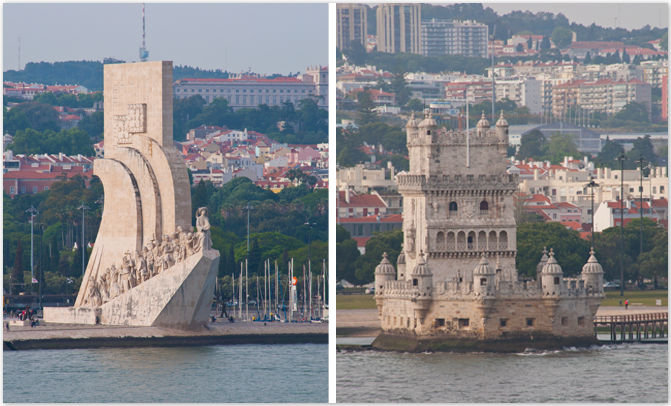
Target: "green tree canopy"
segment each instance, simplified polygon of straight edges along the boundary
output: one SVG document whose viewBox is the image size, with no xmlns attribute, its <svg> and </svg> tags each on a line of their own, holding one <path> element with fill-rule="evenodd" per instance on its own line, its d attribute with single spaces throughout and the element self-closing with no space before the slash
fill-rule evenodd
<svg viewBox="0 0 671 406">
<path fill-rule="evenodd" d="M 556 27 L 552 33 L 551 38 L 553 43 L 559 48 L 565 48 L 569 46 L 572 42 L 573 32 L 569 29 L 562 27 Z"/>
<path fill-rule="evenodd" d="M 377 113 L 373 110 L 375 106 L 370 93 L 370 89 L 367 87 L 361 91 L 357 93 L 357 124 L 361 126 L 377 121 Z"/>
<path fill-rule="evenodd" d="M 545 146 L 547 141 L 542 132 L 538 130 L 533 130 L 528 133 L 523 135 L 521 139 L 521 144 L 516 156 L 519 160 L 532 158 L 537 159 L 544 155 Z"/>
<path fill-rule="evenodd" d="M 589 257 L 590 242 L 581 238 L 577 231 L 569 229 L 557 222 L 536 222 L 532 223 L 523 223 L 517 227 L 517 251 L 516 264 L 519 274 L 536 279 L 536 267 L 542 256 L 543 247 L 547 247 L 548 251 L 552 248 L 558 263 L 562 268 L 565 276 L 572 276 L 579 273 Z"/>
</svg>

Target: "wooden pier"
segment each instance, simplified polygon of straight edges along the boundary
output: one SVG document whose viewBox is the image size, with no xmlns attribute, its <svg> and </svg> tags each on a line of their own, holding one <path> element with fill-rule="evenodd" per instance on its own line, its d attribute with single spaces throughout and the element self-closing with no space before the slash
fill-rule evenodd
<svg viewBox="0 0 671 406">
<path fill-rule="evenodd" d="M 657 313 L 651 313 L 604 316 L 596 316 L 594 320 L 594 333 L 596 338 L 598 326 L 608 326 L 610 330 L 610 342 L 641 341 L 651 339 L 668 339 L 668 312 L 661 312 Z"/>
</svg>

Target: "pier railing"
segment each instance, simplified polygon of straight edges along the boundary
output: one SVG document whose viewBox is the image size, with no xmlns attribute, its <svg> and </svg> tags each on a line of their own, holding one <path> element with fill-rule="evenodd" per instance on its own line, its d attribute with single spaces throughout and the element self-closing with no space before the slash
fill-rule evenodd
<svg viewBox="0 0 671 406">
<path fill-rule="evenodd" d="M 594 332 L 596 337 L 598 326 L 607 326 L 610 330 L 610 341 L 618 341 L 618 334 L 620 341 L 633 340 L 639 341 L 643 339 L 654 338 L 668 338 L 668 312 L 657 312 L 653 313 L 632 314 L 607 316 L 596 316 L 594 320 Z"/>
</svg>

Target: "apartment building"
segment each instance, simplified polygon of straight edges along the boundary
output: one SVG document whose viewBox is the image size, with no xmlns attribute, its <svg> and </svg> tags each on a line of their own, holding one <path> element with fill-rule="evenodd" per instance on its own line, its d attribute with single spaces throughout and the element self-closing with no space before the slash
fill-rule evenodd
<svg viewBox="0 0 671 406">
<path fill-rule="evenodd" d="M 579 80 L 563 83 L 552 88 L 552 111 L 554 116 L 558 118 L 564 116 L 570 107 L 577 106 L 589 111 L 597 111 L 612 114 L 619 112 L 629 102 L 637 102 L 651 107 L 651 85 L 635 78 L 628 81 L 622 80 L 601 79 L 596 81 Z"/>
<path fill-rule="evenodd" d="M 642 62 L 636 69 L 640 71 L 642 76 L 641 80 L 649 84 L 653 87 L 662 87 L 662 77 L 668 75 L 668 59 L 665 60 L 655 61 L 648 61 Z"/>
<path fill-rule="evenodd" d="M 592 179 L 600 186 L 594 188 L 594 202 L 595 208 L 602 203 L 619 200 L 621 183 L 624 182 L 624 199 L 636 199 L 640 198 L 639 186 L 641 185 L 641 177 L 640 170 L 625 170 L 623 180 L 619 170 L 612 170 L 608 168 L 594 168 L 589 165 L 581 169 L 571 168 L 564 166 L 548 165 L 542 162 L 535 162 L 526 164 L 517 164 L 509 170 L 509 174 L 519 170 L 525 170 L 531 173 L 530 177 L 520 177 L 519 191 L 528 195 L 539 194 L 547 197 L 552 203 L 567 202 L 575 204 L 582 209 L 582 223 L 587 223 L 591 221 L 592 190 L 586 186 Z M 649 176 L 644 176 L 642 180 L 644 201 L 663 199 L 668 199 L 668 174 L 667 167 L 653 168 Z"/>
<path fill-rule="evenodd" d="M 174 97 L 180 99 L 187 98 L 199 94 L 209 105 L 215 98 L 225 98 L 233 109 L 256 107 L 261 104 L 272 106 L 278 106 L 285 102 L 291 102 L 295 105 L 304 98 L 315 97 L 320 108 L 328 109 L 328 67 L 307 67 L 306 73 L 295 77 L 281 77 L 272 79 L 256 76 L 242 76 L 226 79 L 186 78 L 175 81 L 173 88 Z"/>
<path fill-rule="evenodd" d="M 474 21 L 442 20 L 430 19 L 421 22 L 421 45 L 422 55 L 427 56 L 452 55 L 459 55 L 471 57 L 481 57 L 486 58 L 488 55 L 487 43 L 488 39 L 488 26 Z"/>
<path fill-rule="evenodd" d="M 370 193 L 373 191 L 382 191 L 395 190 L 397 187 L 395 177 L 395 169 L 389 160 L 386 168 L 375 168 L 368 165 L 358 164 L 353 167 L 342 167 L 337 169 L 337 186 L 339 190 L 343 190 L 349 188 L 358 193 Z"/>
<path fill-rule="evenodd" d="M 367 13 L 366 6 L 362 4 L 337 3 L 336 7 L 337 13 L 337 47 L 341 50 L 346 50 L 350 48 L 350 43 L 354 41 L 360 43 L 364 48 L 367 44 Z"/>
<path fill-rule="evenodd" d="M 421 5 L 416 3 L 395 3 L 391 4 L 382 4 L 377 7 L 377 46 L 379 52 L 394 53 L 401 52 L 408 53 L 421 54 L 421 37 L 420 33 L 421 25 Z"/>
<path fill-rule="evenodd" d="M 543 108 L 542 91 L 542 82 L 532 77 L 508 77 L 506 78 L 499 78 L 495 79 L 496 93 L 496 100 L 499 101 L 506 98 L 516 103 L 518 107 L 525 106 L 528 108 L 531 114 L 540 114 Z"/>
</svg>

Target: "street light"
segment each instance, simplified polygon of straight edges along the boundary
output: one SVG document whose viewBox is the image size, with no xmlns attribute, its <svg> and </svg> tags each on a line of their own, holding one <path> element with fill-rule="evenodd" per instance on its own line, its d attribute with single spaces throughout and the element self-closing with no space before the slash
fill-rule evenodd
<svg viewBox="0 0 671 406">
<path fill-rule="evenodd" d="M 82 242 L 81 240 L 82 248 L 82 276 L 84 276 L 85 272 L 85 254 L 86 250 L 85 241 L 85 233 L 84 235 L 85 227 L 85 210 L 89 209 L 89 207 L 85 205 L 84 201 L 81 206 L 77 208 L 82 210 Z"/>
<path fill-rule="evenodd" d="M 29 212 L 31 215 L 31 221 L 30 219 L 31 227 L 31 285 L 31 294 L 33 293 L 32 290 L 32 282 L 34 278 L 34 270 L 33 249 L 33 234 L 34 220 L 34 216 L 40 211 L 36 210 L 32 204 L 31 207 L 25 212 Z"/>
<path fill-rule="evenodd" d="M 623 170 L 624 163 L 627 159 L 623 150 L 621 154 L 616 160 L 620 160 L 621 166 L 621 172 L 620 179 L 621 177 L 620 200 L 620 213 L 621 217 L 620 228 L 620 265 L 621 277 L 620 282 L 621 292 L 621 296 L 624 296 L 624 280 L 623 257 L 623 250 L 624 252 L 623 243 L 623 217 L 624 205 L 623 174 Z"/>
<path fill-rule="evenodd" d="M 593 178 L 590 177 L 590 183 L 589 183 L 585 186 L 591 188 L 591 243 L 592 249 L 594 246 L 594 193 L 594 188 L 600 186 L 595 182 L 594 182 Z"/>
<path fill-rule="evenodd" d="M 646 161 L 641 154 L 639 160 L 635 161 L 640 167 L 640 184 L 639 188 L 640 198 L 640 205 L 639 209 L 640 213 L 640 254 L 644 253 L 643 252 L 643 221 L 642 223 L 643 215 L 643 204 L 642 206 L 643 198 L 643 188 L 642 184 L 643 180 L 643 165 Z"/>
</svg>

